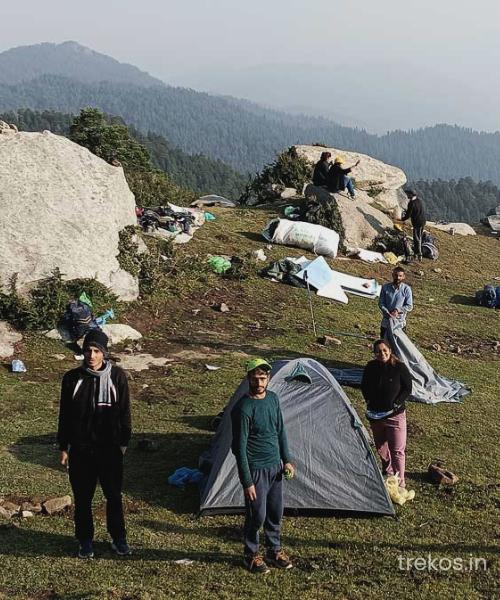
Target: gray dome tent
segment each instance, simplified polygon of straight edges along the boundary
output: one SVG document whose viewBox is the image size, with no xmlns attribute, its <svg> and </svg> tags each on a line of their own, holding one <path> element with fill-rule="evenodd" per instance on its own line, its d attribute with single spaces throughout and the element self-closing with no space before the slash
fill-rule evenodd
<svg viewBox="0 0 500 600">
<path fill-rule="evenodd" d="M 288 437 L 289 445 L 298 474 L 293 480 L 285 482 L 284 508 L 304 514 L 324 514 L 336 512 L 352 512 L 394 516 L 394 510 L 369 443 L 367 434 L 345 393 L 328 369 L 313 359 L 305 358 L 288 361 L 275 361 L 268 388 L 278 394 Z M 231 411 L 240 398 L 248 391 L 246 377 L 226 407 L 208 454 L 209 475 L 201 496 L 200 515 L 238 513 L 244 511 L 244 500 L 234 455 L 231 450 L 232 434 Z M 207 464 L 207 455 L 202 460 Z"/>
</svg>

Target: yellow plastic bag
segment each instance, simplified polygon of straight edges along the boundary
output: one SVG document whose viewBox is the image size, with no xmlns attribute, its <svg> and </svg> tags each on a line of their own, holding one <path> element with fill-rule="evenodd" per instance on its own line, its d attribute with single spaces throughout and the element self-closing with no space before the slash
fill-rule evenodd
<svg viewBox="0 0 500 600">
<path fill-rule="evenodd" d="M 402 505 L 409 501 L 413 500 L 415 496 L 415 490 L 408 490 L 399 486 L 399 475 L 391 475 L 385 480 L 385 484 L 388 491 L 391 499 L 394 504 Z"/>
</svg>

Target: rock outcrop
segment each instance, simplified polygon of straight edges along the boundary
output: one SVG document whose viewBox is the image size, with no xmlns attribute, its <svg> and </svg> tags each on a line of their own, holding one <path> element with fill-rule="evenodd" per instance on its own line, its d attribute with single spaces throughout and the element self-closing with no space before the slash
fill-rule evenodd
<svg viewBox="0 0 500 600">
<path fill-rule="evenodd" d="M 406 206 L 407 202 L 406 197 L 402 190 L 407 181 L 406 175 L 402 170 L 364 154 L 319 146 L 296 145 L 295 148 L 299 156 L 305 157 L 312 165 L 318 161 L 322 152 L 330 152 L 333 160 L 336 156 L 340 156 L 344 159 L 346 168 L 352 165 L 360 159 L 360 164 L 352 171 L 352 176 L 355 180 L 357 190 L 366 192 L 365 201 L 394 218 L 401 216 L 401 206 Z"/>
<path fill-rule="evenodd" d="M 94 277 L 108 287 L 124 300 L 134 300 L 138 294 L 138 282 L 128 273 L 120 268 L 117 260 L 119 233 L 125 226 L 136 224 L 134 197 L 127 184 L 122 168 L 110 165 L 87 150 L 65 138 L 49 133 L 18 133 L 10 128 L 0 135 L 0 209 L 2 216 L 0 228 L 0 285 L 5 286 L 11 276 L 17 272 L 19 291 L 24 292 L 37 281 L 48 276 L 58 266 L 65 279 Z"/>
<path fill-rule="evenodd" d="M 327 190 L 310 184 L 304 190 L 304 195 L 308 199 L 314 196 L 319 203 L 327 203 L 334 200 L 338 206 L 345 234 L 343 242 L 347 250 L 366 248 L 370 247 L 376 237 L 389 228 L 393 228 L 393 222 L 389 216 L 369 203 L 370 197 L 364 192 L 357 191 L 355 200 L 348 197 L 347 193 L 330 194 Z"/>
</svg>

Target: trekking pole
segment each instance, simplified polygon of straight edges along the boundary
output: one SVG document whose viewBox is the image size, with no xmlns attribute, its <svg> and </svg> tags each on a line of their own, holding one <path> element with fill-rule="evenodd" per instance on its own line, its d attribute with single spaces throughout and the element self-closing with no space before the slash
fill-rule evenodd
<svg viewBox="0 0 500 600">
<path fill-rule="evenodd" d="M 308 293 L 308 297 L 311 315 L 313 328 L 314 336 L 317 337 L 317 333 L 315 320 L 312 301 L 310 288 L 308 278 L 307 269 L 304 273 L 304 280 L 306 283 Z"/>
</svg>

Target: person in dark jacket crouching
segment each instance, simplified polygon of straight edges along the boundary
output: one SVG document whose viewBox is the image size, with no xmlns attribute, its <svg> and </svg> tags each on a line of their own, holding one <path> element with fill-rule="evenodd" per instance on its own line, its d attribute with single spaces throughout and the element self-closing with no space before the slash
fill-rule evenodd
<svg viewBox="0 0 500 600">
<path fill-rule="evenodd" d="M 406 366 L 396 358 L 387 342 L 383 340 L 379 340 L 374 343 L 375 360 L 370 361 L 365 367 L 362 380 L 362 392 L 367 405 L 367 415 L 372 430 L 376 448 L 382 463 L 382 471 L 384 475 L 393 475 L 398 474 L 400 479 L 400 487 L 405 487 L 406 414 L 405 403 L 412 391 L 412 381 L 410 373 Z"/>
<path fill-rule="evenodd" d="M 61 453 L 60 460 L 61 464 L 68 467 L 75 505 L 75 534 L 80 544 L 78 555 L 81 559 L 94 557 L 92 542 L 94 535 L 92 501 L 98 480 L 106 498 L 106 510 L 107 528 L 112 540 L 112 549 L 120 556 L 129 555 L 131 551 L 127 543 L 122 501 L 123 458 L 131 436 L 131 419 L 128 383 L 124 370 L 109 363 L 107 350 L 108 338 L 101 330 L 92 330 L 86 336 L 83 343 L 84 361 L 80 367 L 69 371 L 63 376 L 61 392 L 58 433 L 57 437 Z"/>
</svg>

